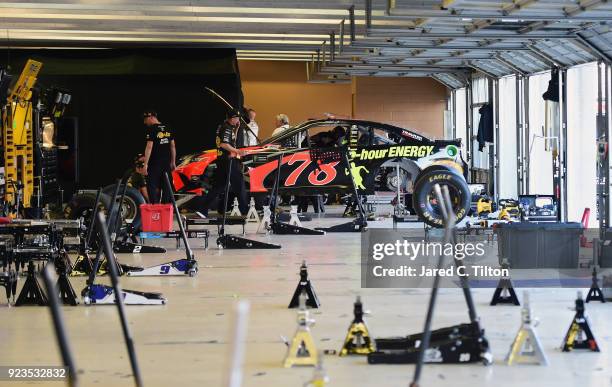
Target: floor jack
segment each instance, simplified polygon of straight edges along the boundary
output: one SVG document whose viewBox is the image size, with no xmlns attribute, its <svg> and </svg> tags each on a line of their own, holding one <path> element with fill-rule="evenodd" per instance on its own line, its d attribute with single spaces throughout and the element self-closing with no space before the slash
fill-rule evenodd
<svg viewBox="0 0 612 387">
<path fill-rule="evenodd" d="M 299 308 L 297 317 L 298 327 L 294 337 L 288 345 L 287 354 L 284 361 L 284 367 L 289 368 L 295 366 L 316 366 L 318 363 L 319 355 L 310 331 L 310 326 L 314 325 L 314 319 L 309 319 L 309 313 L 306 307 L 306 293 L 302 292 L 299 298 Z"/>
<path fill-rule="evenodd" d="M 276 211 L 280 187 L 280 179 L 282 167 L 282 160 L 285 153 L 280 153 L 278 157 L 275 180 L 270 198 L 270 207 L 271 213 L 270 224 L 270 228 L 273 234 L 280 235 L 325 235 L 324 231 L 315 230 L 303 227 L 300 225 L 281 222 Z"/>
<path fill-rule="evenodd" d="M 490 303 L 491 306 L 494 306 L 498 304 L 507 304 L 520 305 L 520 303 L 513 287 L 512 281 L 509 275 L 504 277 L 503 274 L 499 281 L 496 289 Z M 502 261 L 501 268 L 509 271 L 509 265 L 505 257 Z"/>
<path fill-rule="evenodd" d="M 311 160 L 316 162 L 317 164 L 333 162 L 343 162 L 346 166 L 346 172 L 350 177 L 351 184 L 353 192 L 352 193 L 357 205 L 357 219 L 347 223 L 340 224 L 325 228 L 319 227 L 315 229 L 318 230 L 328 232 L 361 232 L 367 230 L 367 223 L 365 211 L 355 181 L 352 170 L 354 165 L 350 161 L 348 155 L 349 149 L 323 149 L 310 147 L 310 154 Z"/>
<path fill-rule="evenodd" d="M 487 365 L 492 364 L 492 358 L 487 340 L 481 327 L 476 312 L 468 280 L 465 275 L 460 277 L 461 285 L 468 309 L 471 322 L 431 331 L 431 324 L 440 281 L 440 275 L 435 276 L 423 332 L 402 338 L 376 339 L 377 351 L 368 354 L 368 364 L 403 364 L 416 363 L 416 369 L 411 387 L 417 387 L 424 362 L 425 363 L 458 363 L 481 362 Z M 434 185 L 434 191 L 440 205 L 439 209 L 445 220 L 445 230 L 444 243 L 454 243 L 454 234 L 455 220 L 447 186 Z M 441 253 L 437 264 L 438 272 L 444 265 L 445 255 Z M 455 265 L 460 266 L 460 262 L 455 258 Z"/>
<path fill-rule="evenodd" d="M 117 291 L 116 287 L 99 284 L 94 283 L 99 265 L 101 260 L 101 249 L 97 255 L 93 263 L 93 268 L 96 269 L 91 271 L 86 287 L 82 291 L 83 302 L 86 304 L 115 304 L 117 300 L 116 294 L 120 292 L 123 303 L 134 305 L 163 305 L 168 301 L 161 293 L 153 292 L 144 292 L 128 290 Z M 110 251 L 105 253 L 106 259 L 108 261 L 109 273 L 115 273 L 118 277 L 120 268 L 115 259 L 114 253 Z M 98 233 L 100 237 L 100 244 L 102 244 L 104 236 L 108 237 L 108 232 L 106 222 L 100 222 L 99 218 L 97 224 Z M 98 218 L 102 215 L 99 211 Z"/>
<path fill-rule="evenodd" d="M 16 289 L 18 280 L 16 271 L 11 270 L 0 272 L 0 286 L 4 287 L 6 292 L 7 300 L 10 306 L 11 298 L 15 299 L 16 293 Z"/>
<path fill-rule="evenodd" d="M 289 308 L 295 308 L 299 306 L 301 294 L 305 293 L 306 297 L 306 306 L 313 308 L 317 308 L 320 306 L 320 302 L 310 281 L 307 269 L 306 263 L 307 262 L 303 261 L 300 267 L 300 280 L 295 290 L 292 298 L 288 307 Z"/>
<path fill-rule="evenodd" d="M 68 370 L 67 380 L 70 387 L 77 387 L 79 383 L 78 375 L 67 334 L 67 330 L 64 323 L 63 315 L 58 297 L 59 289 L 54 285 L 52 280 L 53 264 L 49 264 L 44 267 L 42 275 L 44 284 L 49 295 L 49 304 L 56 337 L 59 346 L 63 364 Z"/>
<path fill-rule="evenodd" d="M 90 276 L 94 268 L 94 264 L 89 255 L 90 248 L 93 236 L 96 215 L 101 205 L 101 188 L 97 194 L 95 203 L 93 208 L 88 230 L 87 235 L 82 241 L 79 254 L 70 271 L 70 276 Z M 117 222 L 120 217 L 120 209 L 116 211 L 116 201 L 121 185 L 119 181 L 112 196 L 110 207 L 107 209 L 109 214 L 108 232 L 111 233 L 111 225 L 117 225 Z M 108 274 L 108 261 L 102 254 L 102 248 L 98 245 L 96 260 L 102 258 L 96 266 L 97 268 L 96 275 L 102 276 Z M 117 263 L 119 275 L 122 275 L 124 272 L 138 269 L 138 267 L 123 265 Z M 123 203 L 123 193 L 120 202 Z M 126 187 L 124 184 L 124 192 Z"/>
<path fill-rule="evenodd" d="M 562 344 L 562 352 L 569 352 L 575 349 L 586 349 L 595 352 L 599 352 L 600 350 L 596 340 L 590 328 L 587 317 L 585 313 L 585 304 L 582 298 L 582 293 L 578 292 L 576 301 L 575 302 L 575 309 L 576 313 L 568 330 Z"/>
<path fill-rule="evenodd" d="M 231 169 L 234 159 L 230 157 L 228 164 L 228 170 L 226 178 L 226 185 L 224 195 L 224 208 L 221 227 L 219 229 L 219 235 L 217 239 L 217 247 L 224 249 L 280 249 L 281 245 L 272 244 L 249 239 L 225 233 L 225 227 L 227 216 L 227 207 L 229 198 L 230 180 Z"/>
<path fill-rule="evenodd" d="M 534 328 L 538 325 L 536 320 L 535 324 L 531 316 L 531 311 L 528 294 L 525 291 L 523 297 L 524 303 L 522 310 L 522 321 L 521 326 L 510 348 L 505 360 L 507 365 L 520 364 L 531 364 L 548 365 L 548 360 Z"/>
<path fill-rule="evenodd" d="M 359 296 L 354 303 L 354 319 L 349 328 L 342 348 L 340 351 L 339 356 L 353 355 L 366 355 L 375 351 L 375 344 L 370 335 L 369 330 L 363 318 L 365 313 L 363 310 L 363 305 Z"/>
<path fill-rule="evenodd" d="M 169 193 L 174 212 L 178 222 L 181 237 L 185 247 L 186 258 L 168 262 L 153 266 L 144 268 L 138 268 L 126 272 L 126 275 L 131 276 L 168 276 L 187 275 L 191 277 L 196 276 L 198 269 L 198 265 L 192 250 L 191 250 L 179 210 L 174 197 L 168 173 L 164 175 L 166 189 Z"/>
</svg>

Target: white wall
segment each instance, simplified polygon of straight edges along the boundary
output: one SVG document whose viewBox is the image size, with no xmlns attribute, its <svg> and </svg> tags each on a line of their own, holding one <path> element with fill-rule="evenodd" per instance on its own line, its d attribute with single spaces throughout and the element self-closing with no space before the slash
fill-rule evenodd
<svg viewBox="0 0 612 387">
<path fill-rule="evenodd" d="M 568 193 L 568 221 L 580 221 L 585 207 L 591 208 L 590 226 L 597 227 L 596 212 L 596 126 L 597 104 L 597 66 L 594 62 L 586 65 L 570 68 L 567 73 L 568 116 L 567 161 L 568 175 L 567 179 Z"/>
<path fill-rule="evenodd" d="M 530 145 L 529 164 L 529 194 L 553 194 L 552 151 L 545 149 L 545 140 L 539 137 L 544 135 L 543 127 L 545 123 L 545 102 L 542 97 L 548 87 L 548 83 L 551 77 L 550 72 L 546 72 L 529 77 L 529 133 L 528 140 Z"/>
<path fill-rule="evenodd" d="M 517 186 L 518 170 L 517 164 L 516 111 L 516 78 L 512 76 L 499 79 L 499 139 L 496 139 L 498 145 L 499 179 L 499 198 L 518 198 Z"/>
<path fill-rule="evenodd" d="M 478 128 L 480 120 L 480 114 L 479 112 L 480 106 L 472 108 L 472 117 L 473 121 L 472 130 L 472 148 L 473 166 L 476 168 L 481 168 L 486 169 L 489 165 L 489 143 L 486 144 L 482 151 L 479 151 L 479 144 L 477 140 Z M 484 103 L 489 101 L 488 90 L 488 79 L 480 77 L 473 80 L 472 99 L 473 104 Z"/>
<path fill-rule="evenodd" d="M 461 139 L 462 141 L 461 149 L 464 159 L 467 159 L 466 148 L 467 141 L 466 136 L 466 88 L 456 89 L 456 138 Z"/>
</svg>

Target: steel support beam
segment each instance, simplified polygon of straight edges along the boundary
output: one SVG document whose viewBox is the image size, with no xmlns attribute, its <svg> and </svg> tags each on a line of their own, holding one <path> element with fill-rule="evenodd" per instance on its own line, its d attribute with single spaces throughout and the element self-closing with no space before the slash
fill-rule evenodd
<svg viewBox="0 0 612 387">
<path fill-rule="evenodd" d="M 500 54 L 497 54 L 494 58 L 512 70 L 516 73 L 522 76 L 524 76 L 526 73 L 521 69 L 507 60 L 503 58 Z"/>
<path fill-rule="evenodd" d="M 568 115 L 567 92 L 567 69 L 560 69 L 559 74 L 560 80 L 559 84 L 560 90 L 560 118 L 561 122 L 560 157 L 561 189 L 560 195 L 561 199 L 560 208 L 561 206 L 560 217 L 562 222 L 568 222 L 568 208 L 567 194 L 568 190 L 567 183 L 567 166 L 568 132 L 567 123 Z"/>
<path fill-rule="evenodd" d="M 494 165 L 488 167 L 493 168 L 494 194 L 494 200 L 496 204 L 500 198 L 500 148 L 500 137 L 499 114 L 499 79 L 489 80 L 492 85 L 490 89 L 493 93 L 493 98 L 489 97 L 489 101 L 493 103 L 494 119 L 494 153 L 493 157 Z"/>
<path fill-rule="evenodd" d="M 509 16 L 500 12 L 491 11 L 489 12 L 479 11 L 459 10 L 455 9 L 449 10 L 422 10 L 414 8 L 408 8 L 404 9 L 398 8 L 392 8 L 388 11 L 390 16 L 394 16 L 394 20 L 428 18 L 432 18 L 445 20 L 462 21 L 466 19 L 479 19 L 498 20 L 517 19 L 523 21 L 528 21 L 573 22 L 577 23 L 594 22 L 609 22 L 610 18 L 605 15 L 577 16 L 564 14 L 560 12 L 556 14 L 552 11 L 548 14 L 522 13 L 516 16 Z"/>
<path fill-rule="evenodd" d="M 530 143 L 530 130 L 529 107 L 529 77 L 525 77 L 523 80 L 523 127 L 524 133 L 523 137 L 524 141 L 523 147 L 524 145 L 523 161 L 525 173 L 524 178 L 524 194 L 530 194 L 530 151 L 529 147 Z"/>
<path fill-rule="evenodd" d="M 598 100 L 597 123 L 597 137 L 596 137 L 598 153 L 597 158 L 597 204 L 599 224 L 599 241 L 605 240 L 605 233 L 609 226 L 609 195 L 610 191 L 609 170 L 609 156 L 608 147 L 609 141 L 607 109 L 607 77 L 604 71 L 607 72 L 607 65 L 600 61 L 597 66 L 597 71 L 598 87 L 597 92 Z M 606 86 L 603 85 L 606 81 Z"/>
<path fill-rule="evenodd" d="M 373 38 L 377 37 L 388 38 L 452 38 L 483 39 L 504 39 L 521 41 L 531 39 L 549 39 L 553 40 L 560 39 L 574 39 L 578 35 L 571 33 L 560 33 L 556 32 L 546 33 L 542 32 L 525 34 L 521 34 L 514 32 L 500 33 L 499 30 L 492 31 L 482 30 L 474 33 L 458 32 L 420 32 L 397 28 L 384 28 L 376 27 L 368 30 L 367 36 Z"/>
<path fill-rule="evenodd" d="M 516 152 L 517 176 L 517 194 L 519 195 L 524 192 L 524 175 L 523 138 L 523 103 L 522 84 L 524 77 L 520 75 L 516 75 L 515 80 L 515 102 L 516 124 Z"/>
<path fill-rule="evenodd" d="M 602 50 L 597 46 L 584 37 L 579 34 L 576 34 L 577 42 L 583 46 L 588 51 L 608 64 L 612 64 L 612 59 Z"/>
</svg>

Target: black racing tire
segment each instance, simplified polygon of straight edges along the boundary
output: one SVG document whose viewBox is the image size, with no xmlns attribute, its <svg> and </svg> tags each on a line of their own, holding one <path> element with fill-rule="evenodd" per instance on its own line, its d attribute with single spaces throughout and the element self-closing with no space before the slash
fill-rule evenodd
<svg viewBox="0 0 612 387">
<path fill-rule="evenodd" d="M 91 219 L 93 207 L 94 207 L 96 198 L 96 193 L 78 193 L 73 196 L 64 209 L 64 217 L 67 219 L 83 219 L 83 223 L 88 227 Z M 109 208 L 111 199 L 108 195 L 102 193 L 100 196 L 101 207 L 105 210 Z"/>
<path fill-rule="evenodd" d="M 413 202 L 413 208 L 421 220 L 432 227 L 440 228 L 444 227 L 444 220 L 442 214 L 435 197 L 434 188 L 435 184 L 444 185 L 448 186 L 453 208 L 456 218 L 456 222 L 461 221 L 467 214 L 470 208 L 470 202 L 471 196 L 469 188 L 463 176 L 452 170 L 447 168 L 443 169 L 436 168 L 436 169 L 427 171 L 418 177 L 414 187 Z"/>
<path fill-rule="evenodd" d="M 127 186 L 126 191 L 121 210 L 122 221 L 122 225 L 129 223 L 132 223 L 133 230 L 140 231 L 141 223 L 140 205 L 146 203 L 146 202 L 142 194 L 135 188 Z M 116 188 L 116 184 L 103 187 L 103 192 L 110 196 L 114 194 Z M 118 194 L 121 195 L 121 188 Z"/>
</svg>

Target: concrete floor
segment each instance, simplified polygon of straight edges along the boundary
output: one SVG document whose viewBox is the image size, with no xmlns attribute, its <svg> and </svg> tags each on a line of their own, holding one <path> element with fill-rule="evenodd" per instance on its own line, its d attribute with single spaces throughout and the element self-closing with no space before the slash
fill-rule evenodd
<svg viewBox="0 0 612 387">
<path fill-rule="evenodd" d="M 360 289 L 360 234 L 330 234 L 323 236 L 254 236 L 255 225 L 248 226 L 249 237 L 281 244 L 282 250 L 218 251 L 212 237 L 210 250 L 195 249 L 201 272 L 194 278 L 185 277 L 121 278 L 124 289 L 161 291 L 169 300 L 166 306 L 129 306 L 127 310 L 145 386 L 220 386 L 224 377 L 233 304 L 238 298 L 251 301 L 243 387 L 302 386 L 312 375 L 313 368 L 284 369 L 282 363 L 286 350 L 280 336 L 291 338 L 296 328 L 296 312 L 286 307 L 298 281 L 298 269 L 302 260 L 307 260 L 311 278 L 323 306 L 310 315 L 317 320 L 312 332 L 319 349 L 339 350 L 352 318 L 352 305 L 357 294 L 362 296 L 365 308 L 372 312 L 367 321 L 374 337 L 398 336 L 422 330 L 429 293 L 428 289 Z M 422 386 L 516 386 L 612 386 L 610 322 L 612 318 L 612 304 L 591 303 L 587 306 L 592 328 L 601 348 L 601 353 L 574 352 L 562 353 L 559 348 L 574 313 L 571 309 L 576 293 L 576 289 L 532 289 L 531 294 L 533 313 L 541 319 L 537 330 L 551 363 L 549 367 L 503 365 L 503 359 L 520 323 L 520 306 L 488 306 L 493 289 L 474 289 L 475 302 L 495 358 L 495 364 L 487 367 L 480 364 L 458 365 L 426 365 L 422 379 Z M 66 323 L 83 386 L 133 386 L 127 357 L 115 306 L 64 307 Z M 0 365 L 59 365 L 60 359 L 47 308 L 0 306 Z M 407 386 L 413 375 L 413 365 L 368 365 L 364 357 L 325 356 L 325 364 L 332 386 Z M 434 318 L 434 328 L 469 321 L 460 289 L 442 289 Z M 148 266 L 184 256 L 182 252 L 172 249 L 174 241 L 164 241 L 169 250 L 167 254 L 119 255 L 120 262 Z M 320 219 L 304 224 L 309 227 L 321 224 L 339 223 L 339 219 Z M 78 293 L 84 287 L 84 278 L 71 280 Z M 20 385 L 44 385 L 39 382 L 20 382 Z"/>
</svg>

